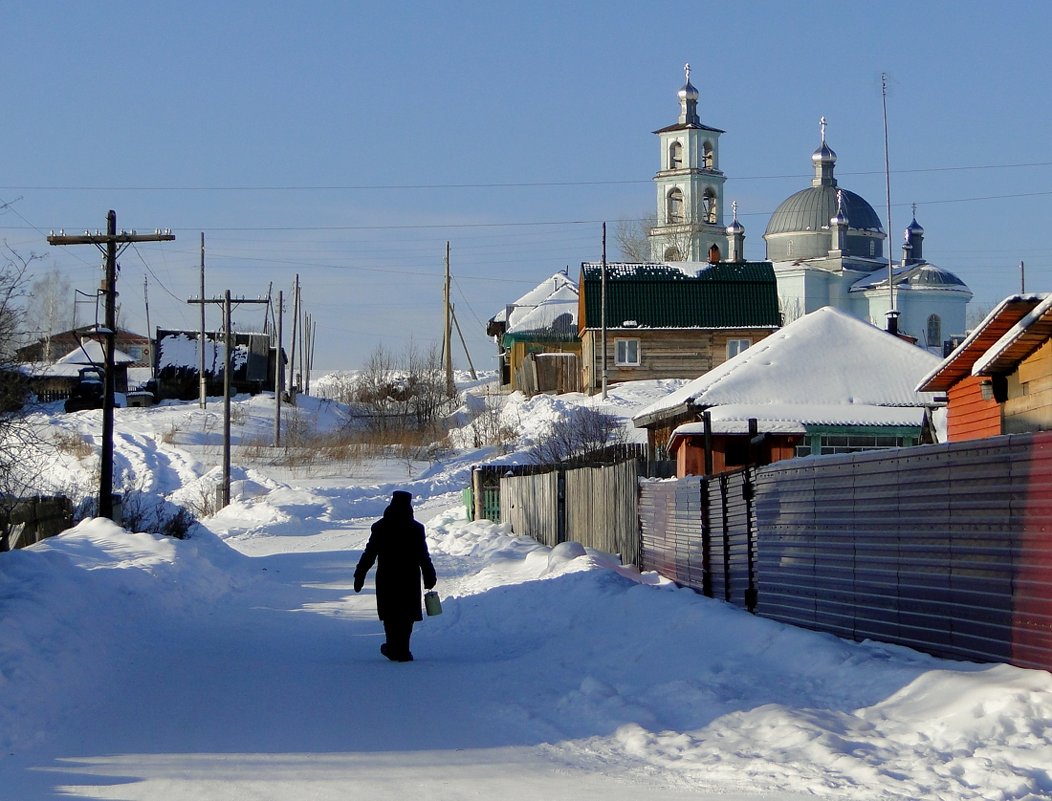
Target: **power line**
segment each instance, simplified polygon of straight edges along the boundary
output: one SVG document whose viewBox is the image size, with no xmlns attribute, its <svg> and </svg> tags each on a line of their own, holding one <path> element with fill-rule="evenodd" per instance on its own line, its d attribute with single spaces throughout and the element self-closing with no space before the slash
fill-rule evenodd
<svg viewBox="0 0 1052 801">
<path fill-rule="evenodd" d="M 328 191 L 374 191 L 482 189 L 628 185 L 650 184 L 652 179 L 599 179 L 572 181 L 562 180 L 421 184 L 416 184 L 278 185 L 154 185 L 107 186 L 99 185 L 14 185 L 0 186 L 0 190 L 66 191 L 136 191 L 140 192 L 161 191 L 227 192 Z M 1024 162 L 1019 163 L 958 165 L 893 170 L 893 174 L 909 174 L 960 171 L 1046 167 L 1052 166 L 1052 162 Z M 730 180 L 781 180 L 810 178 L 812 174 L 795 173 L 789 174 L 733 176 Z M 840 176 L 884 175 L 884 170 L 866 171 L 841 171 Z"/>
</svg>

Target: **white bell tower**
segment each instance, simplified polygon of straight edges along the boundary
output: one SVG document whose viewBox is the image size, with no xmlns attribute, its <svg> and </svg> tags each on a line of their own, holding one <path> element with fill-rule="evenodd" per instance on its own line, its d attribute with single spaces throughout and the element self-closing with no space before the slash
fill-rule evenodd
<svg viewBox="0 0 1052 801">
<path fill-rule="evenodd" d="M 726 231 L 723 221 L 723 201 L 725 177 L 719 168 L 719 136 L 723 131 L 702 124 L 697 113 L 698 91 L 690 82 L 691 65 L 685 64 L 685 83 L 678 93 L 680 113 L 676 123 L 655 132 L 660 138 L 660 168 L 654 178 L 657 197 L 657 225 L 649 231 L 651 259 L 655 261 L 707 261 L 710 256 L 710 248 L 714 245 L 722 250 L 726 247 Z"/>
</svg>

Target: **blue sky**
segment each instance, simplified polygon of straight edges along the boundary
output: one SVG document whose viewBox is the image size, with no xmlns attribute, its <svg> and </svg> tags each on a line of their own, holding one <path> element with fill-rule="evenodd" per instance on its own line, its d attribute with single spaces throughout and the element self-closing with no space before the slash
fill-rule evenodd
<svg viewBox="0 0 1052 801">
<path fill-rule="evenodd" d="M 128 250 L 121 259 L 121 320 L 133 330 L 146 331 L 143 279 L 148 280 L 151 326 L 196 327 L 200 233 L 206 238 L 207 294 L 254 297 L 290 287 L 297 272 L 318 330 L 316 368 L 355 368 L 379 345 L 395 353 L 441 339 L 444 242 L 450 241 L 455 309 L 476 369 L 494 368 L 496 348 L 484 335 L 485 319 L 556 271 L 600 257 L 602 221 L 610 223 L 609 257 L 616 258 L 613 223 L 653 212 L 658 146 L 653 131 L 675 121 L 684 61 L 692 64 L 702 122 L 720 129 L 727 200 L 738 200 L 748 258 L 764 258 L 762 231 L 780 201 L 809 184 L 819 118 L 826 115 L 840 184 L 862 195 L 885 217 L 881 73 L 888 73 L 893 254 L 915 202 L 929 260 L 962 276 L 984 307 L 1019 289 L 1019 261 L 1026 261 L 1027 290 L 1052 290 L 1052 251 L 1046 231 L 1052 205 L 1052 106 L 1046 81 L 1052 5 L 1044 3 L 890 2 L 879 4 L 789 2 L 685 3 L 304 2 L 61 3 L 45 1 L 3 6 L 0 69 L 6 110 L 0 140 L 0 237 L 21 253 L 40 253 L 84 292 L 98 285 L 100 258 L 88 247 L 48 247 L 47 232 L 104 228 L 106 211 L 115 208 L 121 229 L 173 228 L 176 242 Z M 233 315 L 241 330 L 261 327 L 259 306 L 244 306 Z"/>
</svg>

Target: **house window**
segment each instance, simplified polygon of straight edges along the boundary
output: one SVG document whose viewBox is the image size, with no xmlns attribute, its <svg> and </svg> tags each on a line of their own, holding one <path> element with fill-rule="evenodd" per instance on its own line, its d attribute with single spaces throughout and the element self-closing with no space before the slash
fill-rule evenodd
<svg viewBox="0 0 1052 801">
<path fill-rule="evenodd" d="M 899 447 L 906 447 L 916 444 L 915 438 L 907 436 L 872 434 L 823 434 L 816 436 L 809 436 L 794 449 L 794 456 L 801 457 L 820 454 L 824 455 L 839 454 Z"/>
<path fill-rule="evenodd" d="M 615 365 L 620 366 L 639 366 L 640 362 L 640 343 L 639 339 L 617 339 L 615 342 Z"/>
<path fill-rule="evenodd" d="M 671 142 L 669 149 L 669 170 L 676 170 L 682 168 L 682 152 L 683 148 L 682 143 L 678 141 Z"/>
<path fill-rule="evenodd" d="M 937 314 L 931 314 L 927 321 L 927 345 L 932 346 L 940 344 L 942 340 L 941 325 L 941 319 Z"/>
<path fill-rule="evenodd" d="M 729 339 L 727 342 L 727 359 L 732 358 L 748 348 L 751 344 L 751 339 Z"/>
<path fill-rule="evenodd" d="M 683 196 L 682 192 L 679 188 L 675 188 L 669 191 L 666 201 L 666 219 L 669 224 L 683 222 Z"/>
</svg>

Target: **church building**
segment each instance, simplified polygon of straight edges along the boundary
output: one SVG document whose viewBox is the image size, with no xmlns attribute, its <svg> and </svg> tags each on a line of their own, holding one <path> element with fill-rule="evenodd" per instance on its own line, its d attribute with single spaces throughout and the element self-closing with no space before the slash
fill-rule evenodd
<svg viewBox="0 0 1052 801">
<path fill-rule="evenodd" d="M 766 257 L 774 266 L 784 324 L 827 305 L 883 328 L 889 324 L 889 314 L 899 333 L 915 339 L 919 345 L 942 354 L 945 342 L 965 332 L 966 307 L 973 294 L 958 276 L 923 259 L 923 229 L 914 218 L 906 230 L 900 262 L 892 264 L 892 292 L 888 288 L 888 258 L 884 250 L 887 236 L 873 207 L 861 196 L 839 186 L 834 173 L 837 156 L 826 141 L 826 119 L 821 120 L 821 143 L 811 156 L 814 175 L 810 185 L 784 200 L 773 213 L 765 231 Z M 654 132 L 660 138 L 660 167 L 654 178 L 657 196 L 656 225 L 648 231 L 651 260 L 657 263 L 743 261 L 744 228 L 736 218 L 725 227 L 723 216 L 726 177 L 719 167 L 719 137 L 724 131 L 702 123 L 698 111 L 699 92 L 690 82 L 690 65 L 685 66 L 686 81 L 678 93 L 680 112 L 677 122 Z"/>
<path fill-rule="evenodd" d="M 924 230 L 914 218 L 906 229 L 899 263 L 891 262 L 892 292 L 888 287 L 888 260 L 883 251 L 885 236 L 879 216 L 863 197 L 839 186 L 834 173 L 837 157 L 826 141 L 826 119 L 821 118 L 821 143 L 811 156 L 814 173 L 811 185 L 785 199 L 772 214 L 764 235 L 768 258 L 774 265 L 785 323 L 825 306 L 833 306 L 880 327 L 886 327 L 891 309 L 897 331 L 916 340 L 919 345 L 942 355 L 945 342 L 965 332 L 966 307 L 973 293 L 958 276 L 923 259 Z"/>
</svg>

